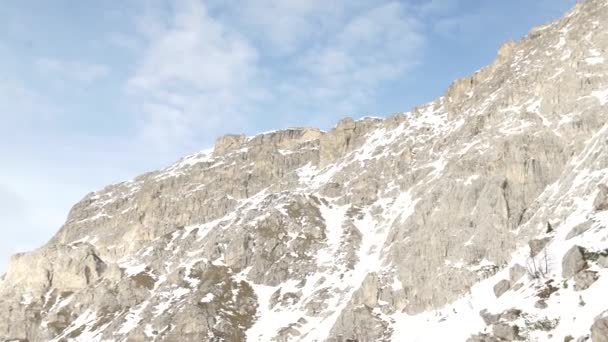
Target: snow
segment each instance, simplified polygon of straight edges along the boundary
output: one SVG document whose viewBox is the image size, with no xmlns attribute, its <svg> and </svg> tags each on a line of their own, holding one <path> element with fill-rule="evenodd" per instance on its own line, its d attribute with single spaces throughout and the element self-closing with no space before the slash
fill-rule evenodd
<svg viewBox="0 0 608 342">
<path fill-rule="evenodd" d="M 143 263 L 140 264 L 136 259 L 134 259 L 127 262 L 119 263 L 119 267 L 124 270 L 126 276 L 132 276 L 146 271 L 147 265 Z"/>
<path fill-rule="evenodd" d="M 382 268 L 383 249 L 390 229 L 395 221 L 402 222 L 413 213 L 416 201 L 411 198 L 409 192 L 401 192 L 394 198 L 385 197 L 378 200 L 372 207 L 384 208 L 384 214 L 378 218 L 371 214 L 370 208 L 364 210 L 362 219 L 353 219 L 352 223 L 362 234 L 362 241 L 357 253 L 358 261 L 352 270 L 347 268 L 338 261 L 346 213 L 349 207 L 332 204 L 330 199 L 326 199 L 329 204 L 321 206 L 320 210 L 327 226 L 326 237 L 327 235 L 326 247 L 317 253 L 318 272 L 308 275 L 303 286 L 296 279 L 274 287 L 257 284 L 251 284 L 258 298 L 259 304 L 258 319 L 252 328 L 248 330 L 247 337 L 249 341 L 269 341 L 275 336 L 277 331 L 291 324 L 296 324 L 300 334 L 299 341 L 321 341 L 325 339 L 354 292 L 359 288 L 367 275 Z M 277 305 L 273 308 L 269 307 L 270 297 L 277 291 L 302 293 L 301 300 L 287 307 Z M 305 304 L 316 299 L 318 295 L 327 292 L 330 296 L 325 302 L 326 308 L 317 315 L 311 316 L 306 315 Z M 403 285 L 398 279 L 394 279 L 393 287 L 402 289 Z M 246 271 L 234 278 L 246 278 Z M 300 318 L 305 318 L 308 323 L 297 323 Z"/>
<path fill-rule="evenodd" d="M 596 91 L 592 92 L 592 96 L 596 97 L 600 102 L 601 105 L 605 105 L 608 104 L 608 89 L 607 89 L 600 91 Z"/>
<path fill-rule="evenodd" d="M 116 334 L 123 335 L 127 334 L 138 326 L 142 319 L 141 315 L 146 308 L 149 304 L 149 301 L 146 301 L 140 304 L 135 307 L 130 309 L 128 314 L 126 315 L 125 320 L 123 324 Z"/>
<path fill-rule="evenodd" d="M 587 64 L 592 65 L 603 64 L 605 61 L 606 60 L 602 57 L 588 57 L 590 58 L 586 58 L 585 61 Z"/>
<path fill-rule="evenodd" d="M 343 232 L 342 227 L 346 213 L 350 206 L 334 206 L 336 207 L 328 206 L 322 206 L 320 210 L 326 226 L 327 248 L 320 251 L 317 255 L 317 264 L 321 267 L 325 267 L 334 264 L 336 255 L 340 250 L 340 244 Z"/>
<path fill-rule="evenodd" d="M 207 293 L 201 300 L 200 302 L 203 303 L 208 303 L 212 302 L 215 297 L 213 294 L 214 293 Z"/>
<path fill-rule="evenodd" d="M 468 186 L 472 185 L 474 181 L 478 180 L 481 177 L 478 175 L 471 175 L 465 180 L 463 184 L 467 186 Z"/>
<path fill-rule="evenodd" d="M 56 336 L 51 342 L 64 341 L 67 336 L 76 331 L 85 325 L 85 329 L 74 339 L 70 339 L 70 341 L 83 341 L 91 342 L 100 340 L 100 333 L 91 332 L 92 325 L 96 322 L 97 316 L 95 312 L 89 309 L 77 317 L 75 321 L 71 323 L 69 327 L 62 331 L 60 335 Z"/>
<path fill-rule="evenodd" d="M 22 305 L 26 306 L 31 304 L 34 298 L 32 294 L 27 293 L 22 295 L 22 299 L 20 303 Z"/>
</svg>

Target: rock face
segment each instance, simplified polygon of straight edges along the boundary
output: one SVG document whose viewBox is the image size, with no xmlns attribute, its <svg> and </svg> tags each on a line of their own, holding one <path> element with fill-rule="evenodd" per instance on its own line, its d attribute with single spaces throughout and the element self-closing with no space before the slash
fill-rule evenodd
<svg viewBox="0 0 608 342">
<path fill-rule="evenodd" d="M 591 329 L 591 334 L 592 342 L 608 342 L 608 315 L 604 314 L 597 318 Z"/>
<path fill-rule="evenodd" d="M 494 293 L 497 298 L 501 296 L 507 291 L 510 289 L 511 285 L 509 280 L 502 280 L 496 284 L 493 289 L 494 289 Z"/>
<path fill-rule="evenodd" d="M 543 340 L 590 334 L 591 319 L 608 308 L 606 269 L 589 269 L 597 274 L 578 273 L 588 267 L 584 250 L 605 251 L 608 222 L 597 187 L 608 182 L 608 62 L 608 4 L 603 0 L 581 1 L 561 19 L 535 29 L 519 41 L 503 44 L 495 61 L 473 75 L 454 82 L 441 98 L 387 118 L 343 119 L 329 132 L 306 127 L 283 130 L 253 136 L 231 135 L 218 139 L 214 149 L 189 156 L 168 167 L 89 194 L 71 209 L 66 222 L 48 244 L 35 251 L 14 257 L 0 283 L 0 341 L 443 341 L 495 341 L 501 339 Z M 548 266 L 537 279 L 524 278 L 530 248 L 547 256 Z M 579 292 L 559 277 L 560 260 L 564 279 L 579 275 L 576 282 L 589 287 Z M 512 308 L 522 313 L 509 322 L 492 315 Z M 517 284 L 506 297 L 494 298 L 493 287 L 502 279 L 501 291 Z M 583 294 L 588 305 L 567 307 Z M 540 313 L 533 306 L 541 299 L 547 309 Z M 560 317 L 538 316 L 558 312 Z"/>
<path fill-rule="evenodd" d="M 562 261 L 562 277 L 567 279 L 572 277 L 582 270 L 587 267 L 587 263 L 585 259 L 584 253 L 584 249 L 579 246 L 573 246 L 565 255 Z"/>
<path fill-rule="evenodd" d="M 599 185 L 598 186 L 598 192 L 595 199 L 593 204 L 595 209 L 599 211 L 603 211 L 608 209 L 608 188 L 605 184 L 601 184 Z"/>
<path fill-rule="evenodd" d="M 519 339 L 519 328 L 516 326 L 502 323 L 493 326 L 493 332 L 494 336 L 500 340 L 509 341 L 513 341 Z"/>
</svg>

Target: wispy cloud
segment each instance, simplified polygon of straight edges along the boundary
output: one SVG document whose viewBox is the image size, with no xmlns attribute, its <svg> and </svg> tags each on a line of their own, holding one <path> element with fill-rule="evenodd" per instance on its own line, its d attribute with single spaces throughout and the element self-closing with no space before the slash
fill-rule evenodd
<svg viewBox="0 0 608 342">
<path fill-rule="evenodd" d="M 249 82 L 257 75 L 257 52 L 245 39 L 210 16 L 203 2 L 193 0 L 177 2 L 171 10 L 170 20 L 165 21 L 161 18 L 155 18 L 155 13 L 149 14 L 145 19 L 145 29 L 139 30 L 146 43 L 145 52 L 134 74 L 128 79 L 127 90 L 136 101 L 140 100 L 144 124 L 143 131 L 145 138 L 152 139 L 161 144 L 187 140 L 194 132 L 201 133 L 215 132 L 221 119 L 230 116 L 230 120 L 238 120 L 239 113 L 251 98 L 258 96 Z"/>
<path fill-rule="evenodd" d="M 286 118 L 308 112 L 309 123 L 317 122 L 331 110 L 335 113 L 356 114 L 362 104 L 368 103 L 381 83 L 401 78 L 424 55 L 425 37 L 415 14 L 399 2 L 387 1 L 372 5 L 356 2 L 326 4 L 319 0 L 304 1 L 246 0 L 237 4 L 210 1 L 188 0 L 173 3 L 169 8 L 147 7 L 143 16 L 136 19 L 138 31 L 146 46 L 141 61 L 127 84 L 129 94 L 142 113 L 142 134 L 144 138 L 154 140 L 160 145 L 187 141 L 195 135 L 205 134 L 216 135 L 222 130 L 241 129 L 261 114 L 289 122 Z"/>
<path fill-rule="evenodd" d="M 408 14 L 403 6 L 396 2 L 391 2 L 368 10 L 347 20 L 340 29 L 321 44 L 310 50 L 298 60 L 298 64 L 305 72 L 304 84 L 298 85 L 302 89 L 309 89 L 310 100 L 322 101 L 325 106 L 335 105 L 342 109 L 354 110 L 373 93 L 380 83 L 402 77 L 407 70 L 417 64 L 423 55 L 425 44 L 425 38 L 421 26 L 415 17 Z"/>
<path fill-rule="evenodd" d="M 41 58 L 35 61 L 35 65 L 41 72 L 71 81 L 76 81 L 86 83 L 97 81 L 109 75 L 110 71 L 109 67 L 100 64 L 78 61 L 67 61 L 58 59 L 46 58 Z"/>
</svg>

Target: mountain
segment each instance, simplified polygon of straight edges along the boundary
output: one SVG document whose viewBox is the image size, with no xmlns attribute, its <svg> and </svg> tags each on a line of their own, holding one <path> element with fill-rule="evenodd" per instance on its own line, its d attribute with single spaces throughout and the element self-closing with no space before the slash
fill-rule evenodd
<svg viewBox="0 0 608 342">
<path fill-rule="evenodd" d="M 522 40 L 504 43 L 493 63 L 468 77 L 455 81 L 440 98 L 406 112 L 383 118 L 343 119 L 330 131 L 299 127 L 252 136 L 228 135 L 218 139 L 213 149 L 189 156 L 169 167 L 89 194 L 71 209 L 66 223 L 48 244 L 34 251 L 14 256 L 0 282 L 0 341 L 514 341 L 608 341 L 608 38 L 608 2 L 604 0 L 581 1 L 560 20 L 533 29 Z"/>
</svg>

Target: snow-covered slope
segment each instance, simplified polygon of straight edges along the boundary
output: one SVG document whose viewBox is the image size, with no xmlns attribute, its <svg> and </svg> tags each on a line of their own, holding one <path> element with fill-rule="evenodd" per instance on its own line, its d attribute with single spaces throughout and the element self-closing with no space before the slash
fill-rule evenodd
<svg viewBox="0 0 608 342">
<path fill-rule="evenodd" d="M 254 137 L 231 135 L 220 138 L 213 149 L 189 156 L 168 167 L 90 194 L 72 208 L 66 223 L 48 244 L 35 251 L 13 257 L 0 285 L 0 340 L 57 341 L 473 341 L 529 340 L 540 341 L 579 339 L 607 340 L 608 234 L 608 94 L 608 2 L 597 0 L 581 1 L 560 20 L 535 29 L 519 41 L 504 43 L 493 63 L 469 77 L 454 82 L 442 97 L 409 111 L 383 118 L 344 119 L 328 132 L 308 127 L 263 133 Z"/>
</svg>

